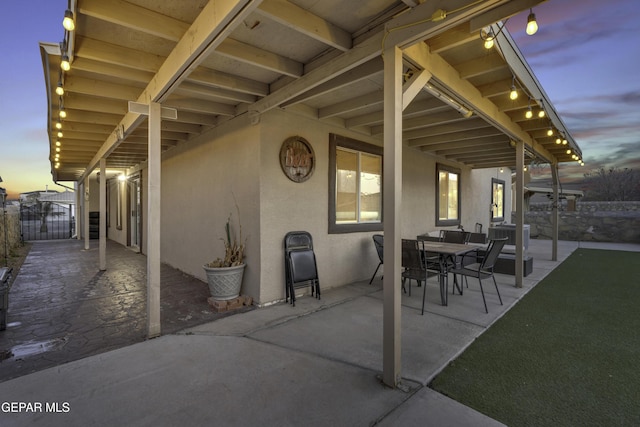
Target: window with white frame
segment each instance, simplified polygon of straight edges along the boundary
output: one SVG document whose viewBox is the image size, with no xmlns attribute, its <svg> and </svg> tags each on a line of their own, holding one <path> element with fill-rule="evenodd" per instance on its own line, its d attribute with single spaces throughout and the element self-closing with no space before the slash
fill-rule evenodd
<svg viewBox="0 0 640 427">
<path fill-rule="evenodd" d="M 436 189 L 437 193 L 436 202 L 436 226 L 447 226 L 460 225 L 461 206 L 460 195 L 460 170 L 446 166 L 441 164 L 437 164 L 436 169 Z"/>
<path fill-rule="evenodd" d="M 330 159 L 329 233 L 342 233 L 362 231 L 375 231 L 382 230 L 382 148 L 337 135 L 331 134 L 330 139 Z"/>
</svg>

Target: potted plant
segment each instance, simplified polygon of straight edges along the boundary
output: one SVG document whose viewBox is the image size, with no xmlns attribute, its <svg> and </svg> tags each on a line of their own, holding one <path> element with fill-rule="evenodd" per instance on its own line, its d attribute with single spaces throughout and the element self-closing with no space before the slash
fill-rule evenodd
<svg viewBox="0 0 640 427">
<path fill-rule="evenodd" d="M 221 239 L 224 242 L 225 252 L 224 258 L 217 258 L 203 266 L 206 273 L 210 292 L 213 299 L 220 300 L 230 300 L 238 297 L 240 293 L 244 269 L 246 265 L 244 262 L 245 243 L 242 239 L 242 229 L 239 220 L 239 239 L 236 238 L 236 234 L 232 224 L 232 217 L 230 213 L 225 226 L 225 236 Z M 236 203 L 236 208 L 239 216 L 239 209 Z"/>
</svg>

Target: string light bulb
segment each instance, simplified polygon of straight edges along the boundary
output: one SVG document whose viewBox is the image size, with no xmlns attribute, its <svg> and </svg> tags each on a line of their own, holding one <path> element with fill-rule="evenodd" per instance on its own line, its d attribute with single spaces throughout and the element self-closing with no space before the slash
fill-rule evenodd
<svg viewBox="0 0 640 427">
<path fill-rule="evenodd" d="M 61 65 L 61 69 L 65 71 L 69 71 L 71 67 L 70 66 L 69 58 L 67 54 L 63 54 L 62 57 L 60 67 Z"/>
<path fill-rule="evenodd" d="M 73 18 L 73 13 L 71 10 L 67 9 L 65 12 L 62 24 L 64 28 L 68 31 L 74 31 L 75 27 L 74 16 Z"/>
<path fill-rule="evenodd" d="M 55 90 L 55 93 L 60 96 L 63 96 L 64 94 L 64 90 L 63 85 L 61 81 L 59 81 Z"/>
<path fill-rule="evenodd" d="M 518 93 L 514 84 L 513 86 L 512 84 L 511 89 L 509 96 L 511 100 L 516 100 L 518 97 Z"/>
<path fill-rule="evenodd" d="M 59 117 L 62 119 L 66 118 L 67 116 L 66 110 L 62 109 L 61 109 L 59 113 Z"/>
<path fill-rule="evenodd" d="M 525 116 L 528 120 L 529 119 L 533 117 L 533 112 L 531 106 L 529 106 L 525 114 Z"/>
<path fill-rule="evenodd" d="M 494 45 L 494 40 L 492 35 L 490 33 L 485 40 L 484 43 L 485 50 L 486 49 L 491 49 Z"/>
<path fill-rule="evenodd" d="M 552 135 L 553 137 L 553 130 L 550 126 L 549 129 L 547 131 L 547 136 L 551 137 Z M 558 143 L 557 141 L 556 139 L 556 143 Z"/>
<path fill-rule="evenodd" d="M 56 129 L 58 129 L 58 130 L 62 128 L 62 125 L 60 121 L 57 121 L 55 125 Z"/>
<path fill-rule="evenodd" d="M 544 118 L 546 114 L 546 113 L 542 108 L 538 113 L 538 117 L 540 118 Z"/>
<path fill-rule="evenodd" d="M 526 33 L 529 35 L 533 35 L 537 32 L 538 28 L 538 24 L 537 23 L 535 14 L 532 11 L 532 9 L 530 9 L 530 13 L 528 16 L 527 20 Z"/>
<path fill-rule="evenodd" d="M 555 143 L 558 145 L 560 145 L 562 141 L 559 137 L 557 137 Z"/>
</svg>

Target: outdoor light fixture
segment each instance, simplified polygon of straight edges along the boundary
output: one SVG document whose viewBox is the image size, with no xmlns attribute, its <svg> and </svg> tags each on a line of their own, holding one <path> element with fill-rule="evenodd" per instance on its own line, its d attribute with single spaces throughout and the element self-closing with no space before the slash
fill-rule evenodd
<svg viewBox="0 0 640 427">
<path fill-rule="evenodd" d="M 553 136 L 553 130 L 550 126 L 549 129 L 547 131 L 547 136 Z M 556 143 L 558 143 L 558 140 L 556 140 Z"/>
<path fill-rule="evenodd" d="M 67 71 L 71 70 L 70 69 L 70 65 L 69 58 L 67 54 L 63 54 L 62 56 L 61 63 L 60 65 L 62 70 Z"/>
<path fill-rule="evenodd" d="M 571 149 L 567 149 L 566 152 L 566 154 L 571 154 Z"/>
<path fill-rule="evenodd" d="M 61 129 L 62 127 L 62 125 L 60 121 L 58 120 L 55 125 L 56 129 Z"/>
<path fill-rule="evenodd" d="M 64 89 L 61 81 L 59 81 L 55 90 L 56 94 L 60 96 L 63 96 L 64 94 Z"/>
<path fill-rule="evenodd" d="M 518 92 L 515 85 L 515 75 L 512 75 L 512 82 L 511 89 L 509 95 L 510 99 L 512 100 L 516 100 L 518 97 Z"/>
<path fill-rule="evenodd" d="M 567 145 L 568 141 L 565 139 L 562 140 L 562 145 Z"/>
<path fill-rule="evenodd" d="M 562 140 L 558 137 L 555 142 L 557 145 L 560 145 L 562 141 L 560 141 Z"/>
<path fill-rule="evenodd" d="M 485 49 L 491 49 L 494 45 L 494 39 L 492 33 L 488 35 L 484 42 L 484 45 Z"/>
<path fill-rule="evenodd" d="M 527 119 L 531 119 L 533 116 L 533 112 L 531 107 L 530 104 L 525 114 L 525 116 Z"/>
<path fill-rule="evenodd" d="M 60 130 L 57 134 L 58 138 L 62 138 L 63 136 L 63 134 Z"/>
<path fill-rule="evenodd" d="M 59 117 L 62 119 L 63 119 L 67 117 L 67 115 L 66 111 L 62 108 L 61 108 L 59 113 Z"/>
<path fill-rule="evenodd" d="M 511 89 L 509 96 L 511 100 L 516 100 L 518 97 L 518 93 L 516 88 L 515 85 L 512 84 Z"/>
<path fill-rule="evenodd" d="M 64 16 L 63 23 L 62 22 L 64 28 L 69 31 L 73 31 L 75 28 L 75 24 L 74 20 L 73 13 L 71 10 L 67 9 L 65 12 Z"/>
<path fill-rule="evenodd" d="M 528 16 L 527 20 L 526 33 L 529 35 L 533 35 L 537 32 L 538 28 L 538 24 L 537 23 L 535 14 L 532 11 L 532 9 L 530 9 L 530 13 Z"/>
<path fill-rule="evenodd" d="M 485 49 L 491 49 L 494 45 L 495 34 L 494 33 L 492 29 L 491 28 L 487 31 L 483 30 L 481 30 L 481 37 L 484 41 L 484 45 Z"/>
<path fill-rule="evenodd" d="M 546 114 L 544 110 L 542 108 L 538 113 L 538 117 L 540 118 L 544 118 Z"/>
<path fill-rule="evenodd" d="M 473 115 L 473 111 L 465 107 L 453 99 L 446 95 L 436 88 L 429 84 L 426 84 L 423 88 L 425 91 L 438 98 L 458 111 L 464 118 L 468 118 Z"/>
<path fill-rule="evenodd" d="M 60 141 L 56 141 L 55 145 L 58 147 L 62 146 L 61 145 L 61 142 Z"/>
<path fill-rule="evenodd" d="M 484 45 L 485 49 L 491 49 L 494 45 L 498 36 L 502 32 L 506 25 L 508 19 L 504 21 L 502 26 L 498 25 L 497 27 L 498 29 L 497 34 L 491 26 L 484 27 L 480 31 L 480 38 L 484 41 Z"/>
</svg>

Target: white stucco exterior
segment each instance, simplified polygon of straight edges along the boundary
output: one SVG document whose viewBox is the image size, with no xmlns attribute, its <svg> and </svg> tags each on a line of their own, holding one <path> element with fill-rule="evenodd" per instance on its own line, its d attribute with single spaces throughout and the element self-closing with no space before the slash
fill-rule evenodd
<svg viewBox="0 0 640 427">
<path fill-rule="evenodd" d="M 371 238 L 374 232 L 328 234 L 329 162 L 329 133 L 335 133 L 368 143 L 381 144 L 376 139 L 346 130 L 337 124 L 325 123 L 304 115 L 275 110 L 261 116 L 258 123 L 252 124 L 247 115 L 238 117 L 166 153 L 162 162 L 161 261 L 205 281 L 202 265 L 223 254 L 223 227 L 230 213 L 237 222 L 234 196 L 240 210 L 243 237 L 246 241 L 246 267 L 242 292 L 253 297 L 258 304 L 266 304 L 284 299 L 284 275 L 283 238 L 288 231 L 303 230 L 312 233 L 322 289 L 327 289 L 370 278 L 378 262 Z M 485 232 L 490 223 L 491 177 L 510 182 L 511 170 L 500 173 L 497 168 L 473 170 L 458 164 L 439 159 L 405 145 L 403 157 L 402 238 L 414 238 L 419 234 L 440 229 L 435 224 L 436 162 L 461 169 L 462 226 L 472 232 L 476 223 L 482 224 Z M 314 174 L 304 183 L 295 183 L 285 176 L 279 164 L 279 152 L 282 143 L 287 137 L 301 135 L 314 147 L 316 164 Z M 123 200 L 122 230 L 116 228 L 117 200 L 117 179 L 109 180 L 109 238 L 122 244 L 127 245 L 129 205 Z M 91 183 L 91 211 L 97 205 L 98 185 L 94 179 Z M 146 205 L 146 169 L 140 172 L 142 183 L 142 205 Z M 510 186 L 506 186 L 505 206 L 511 206 Z M 142 251 L 145 252 L 145 221 L 143 213 Z"/>
</svg>

